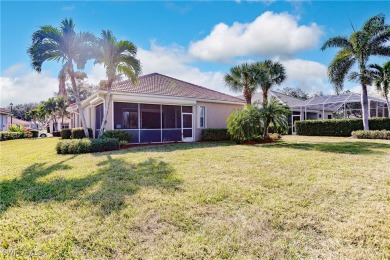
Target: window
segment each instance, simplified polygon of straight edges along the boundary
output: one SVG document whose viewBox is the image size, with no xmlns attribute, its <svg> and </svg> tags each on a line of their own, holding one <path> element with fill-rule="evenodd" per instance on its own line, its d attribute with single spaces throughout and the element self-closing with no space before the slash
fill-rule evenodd
<svg viewBox="0 0 390 260">
<path fill-rule="evenodd" d="M 160 105 L 144 104 L 140 104 L 140 113 L 141 129 L 160 129 L 161 127 L 161 116 Z"/>
<path fill-rule="evenodd" d="M 69 129 L 69 124 L 65 123 L 62 125 L 62 129 Z"/>
<path fill-rule="evenodd" d="M 328 115 L 328 119 L 332 119 L 332 115 Z"/>
<path fill-rule="evenodd" d="M 181 129 L 181 107 L 179 106 L 166 105 L 162 105 L 162 128 L 165 129 Z"/>
<path fill-rule="evenodd" d="M 206 126 L 206 115 L 205 106 L 200 106 L 198 110 L 199 116 L 199 128 L 205 128 Z"/>
<path fill-rule="evenodd" d="M 139 104 L 135 103 L 114 102 L 114 129 L 138 129 L 138 105 Z"/>
<path fill-rule="evenodd" d="M 96 128 L 94 129 L 100 129 L 101 123 L 102 123 L 103 115 L 103 104 L 102 104 L 95 106 L 95 119 L 96 117 L 95 126 Z"/>
</svg>

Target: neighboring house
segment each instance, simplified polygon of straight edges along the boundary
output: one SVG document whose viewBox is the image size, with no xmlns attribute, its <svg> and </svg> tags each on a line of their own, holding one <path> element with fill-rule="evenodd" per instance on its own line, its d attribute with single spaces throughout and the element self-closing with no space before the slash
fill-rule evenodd
<svg viewBox="0 0 390 260">
<path fill-rule="evenodd" d="M 8 129 L 8 119 L 11 115 L 12 114 L 5 109 L 1 108 L 0 109 L 0 131 L 7 131 Z"/>
<path fill-rule="evenodd" d="M 35 128 L 35 124 L 31 123 L 33 122 L 23 120 L 13 117 L 12 118 L 12 124 L 25 127 L 28 128 Z M 9 116 L 7 120 L 7 126 L 11 125 L 11 116 Z"/>
<path fill-rule="evenodd" d="M 72 123 L 72 121 L 70 117 L 65 116 L 63 119 L 63 123 L 61 117 L 57 117 L 56 119 L 57 123 L 56 126 L 53 119 L 50 119 L 47 124 L 48 125 L 47 129 L 49 133 L 52 133 L 54 130 L 54 126 L 56 131 L 60 131 L 63 129 L 73 128 L 74 127 Z"/>
<path fill-rule="evenodd" d="M 202 128 L 226 128 L 228 116 L 236 109 L 242 108 L 245 103 L 243 99 L 235 97 L 157 73 L 140 76 L 136 85 L 127 80 L 113 84 L 112 91 L 112 100 L 109 106 L 109 112 L 105 130 L 116 129 L 124 130 L 132 134 L 134 143 L 168 142 L 177 141 L 196 141 L 200 140 Z M 83 101 L 82 105 L 88 126 L 92 128 L 96 137 L 99 131 L 104 111 L 104 98 L 106 91 L 101 89 Z M 81 125 L 76 105 L 72 105 L 69 109 L 72 113 L 72 122 L 76 127 Z"/>
<path fill-rule="evenodd" d="M 289 119 L 290 129 L 290 133 L 294 133 L 294 122 L 301 120 L 315 120 L 339 118 L 361 118 L 362 113 L 361 110 L 361 98 L 360 94 L 352 93 L 354 92 L 344 94 L 336 95 L 317 96 L 307 100 L 303 100 L 281 93 L 271 90 L 269 93 L 269 98 L 274 98 L 288 107 L 292 113 Z M 369 103 L 369 117 L 389 117 L 385 100 L 370 96 L 368 97 Z M 262 92 L 258 92 L 253 95 L 252 102 L 254 104 L 258 103 L 260 106 L 262 103 Z"/>
</svg>

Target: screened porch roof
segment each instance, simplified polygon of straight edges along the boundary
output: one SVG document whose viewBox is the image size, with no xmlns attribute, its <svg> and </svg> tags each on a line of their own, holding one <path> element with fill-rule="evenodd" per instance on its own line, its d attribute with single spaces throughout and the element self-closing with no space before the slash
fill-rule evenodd
<svg viewBox="0 0 390 260">
<path fill-rule="evenodd" d="M 303 101 L 299 104 L 293 106 L 290 108 L 307 108 L 319 110 L 328 110 L 335 111 L 340 108 L 343 104 L 348 103 L 361 102 L 361 95 L 356 93 L 351 93 L 342 94 L 338 95 L 334 95 L 318 96 L 308 100 Z M 382 99 L 370 96 L 368 96 L 368 101 L 376 101 L 380 103 L 387 103 Z"/>
</svg>

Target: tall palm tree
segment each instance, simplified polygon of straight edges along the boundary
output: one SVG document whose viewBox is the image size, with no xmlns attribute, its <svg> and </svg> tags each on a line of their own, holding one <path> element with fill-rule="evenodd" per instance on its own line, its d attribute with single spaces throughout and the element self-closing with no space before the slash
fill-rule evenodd
<svg viewBox="0 0 390 260">
<path fill-rule="evenodd" d="M 104 107 L 105 108 L 101 126 L 100 128 L 99 137 L 103 134 L 106 125 L 110 102 L 111 102 L 111 88 L 115 80 L 119 79 L 121 74 L 123 74 L 132 81 L 133 85 L 137 82 L 138 76 L 141 72 L 141 67 L 140 62 L 137 58 L 136 60 L 137 48 L 131 41 L 117 41 L 110 30 L 103 30 L 101 33 L 101 37 L 98 41 L 98 45 L 95 63 L 103 64 L 106 70 L 107 81 L 105 88 L 107 90 Z"/>
<path fill-rule="evenodd" d="M 329 47 L 336 47 L 341 49 L 332 61 L 328 68 L 328 76 L 336 91 L 338 93 L 343 90 L 343 83 L 348 74 L 348 80 L 357 81 L 361 84 L 362 92 L 361 98 L 362 108 L 362 113 L 364 130 L 369 130 L 368 117 L 368 105 L 367 86 L 371 84 L 373 79 L 373 76 L 369 69 L 367 64 L 370 57 L 375 56 L 381 56 L 383 57 L 390 56 L 390 47 L 388 43 L 390 39 L 390 27 L 385 24 L 385 17 L 382 15 L 377 15 L 367 20 L 360 31 L 354 31 L 349 38 L 342 36 L 337 36 L 330 39 L 325 42 L 321 49 L 324 50 Z M 355 64 L 357 64 L 358 71 L 350 72 Z"/>
<path fill-rule="evenodd" d="M 84 131 L 87 137 L 88 135 L 87 126 L 80 99 L 75 78 L 74 64 L 76 64 L 78 69 L 83 69 L 87 61 L 88 60 L 93 58 L 94 44 L 96 40 L 92 33 L 82 32 L 77 34 L 74 30 L 75 25 L 72 19 L 64 19 L 61 23 L 60 28 L 56 28 L 48 25 L 42 26 L 32 35 L 32 43 L 28 50 L 28 53 L 31 59 L 31 65 L 39 74 L 42 69 L 42 64 L 46 61 L 54 61 L 61 62 L 62 64 L 63 75 L 69 76 L 76 99 L 76 102 Z"/>
<path fill-rule="evenodd" d="M 278 61 L 264 60 L 266 61 L 254 63 L 254 67 L 256 71 L 256 82 L 260 87 L 262 91 L 263 97 L 263 108 L 266 108 L 268 104 L 268 93 L 271 88 L 275 85 L 280 85 L 286 78 L 286 74 L 284 66 Z"/>
<path fill-rule="evenodd" d="M 389 95 L 388 97 L 390 90 L 390 61 L 383 63 L 383 67 L 377 64 L 371 64 L 369 67 L 374 70 L 373 71 L 375 81 L 375 85 L 377 89 L 386 100 L 388 111 L 388 117 L 390 117 L 390 110 Z"/>
<path fill-rule="evenodd" d="M 226 85 L 232 90 L 238 92 L 242 92 L 247 104 L 251 104 L 252 98 L 253 93 L 256 91 L 255 72 L 253 65 L 246 63 L 241 64 L 231 68 L 229 73 L 225 75 L 224 80 Z"/>
<path fill-rule="evenodd" d="M 62 96 L 66 98 L 67 98 L 66 87 L 66 77 L 65 68 L 63 67 L 60 71 L 58 75 L 59 86 L 58 87 L 58 96 Z"/>
<path fill-rule="evenodd" d="M 263 138 L 267 138 L 268 134 L 268 130 L 271 123 L 275 128 L 281 129 L 283 131 L 289 130 L 288 129 L 288 116 L 291 112 L 288 108 L 280 104 L 275 100 L 271 100 L 267 105 L 267 106 L 260 109 L 260 113 L 264 121 L 264 127 Z"/>
</svg>

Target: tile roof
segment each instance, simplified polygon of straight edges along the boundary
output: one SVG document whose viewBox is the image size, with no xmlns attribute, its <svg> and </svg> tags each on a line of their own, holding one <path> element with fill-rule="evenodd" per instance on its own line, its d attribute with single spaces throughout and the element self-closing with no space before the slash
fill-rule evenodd
<svg viewBox="0 0 390 260">
<path fill-rule="evenodd" d="M 143 94 L 167 96 L 190 98 L 196 99 L 209 100 L 245 103 L 245 101 L 241 98 L 235 97 L 200 86 L 157 73 L 150 74 L 139 77 L 138 82 L 134 85 L 128 80 L 112 84 L 112 91 L 119 92 L 126 92 L 130 93 Z M 100 89 L 104 91 L 104 88 Z"/>
<path fill-rule="evenodd" d="M 275 97 L 289 107 L 297 106 L 298 105 L 305 101 L 282 93 L 276 91 L 270 90 L 269 93 L 269 98 L 271 97 Z M 262 92 L 261 91 L 253 94 L 252 99 L 252 104 L 256 103 L 262 104 L 263 100 Z M 243 97 L 242 95 L 238 97 Z"/>
<path fill-rule="evenodd" d="M 4 114 L 11 115 L 11 113 L 7 110 L 3 108 L 0 108 L 0 114 Z"/>
</svg>

